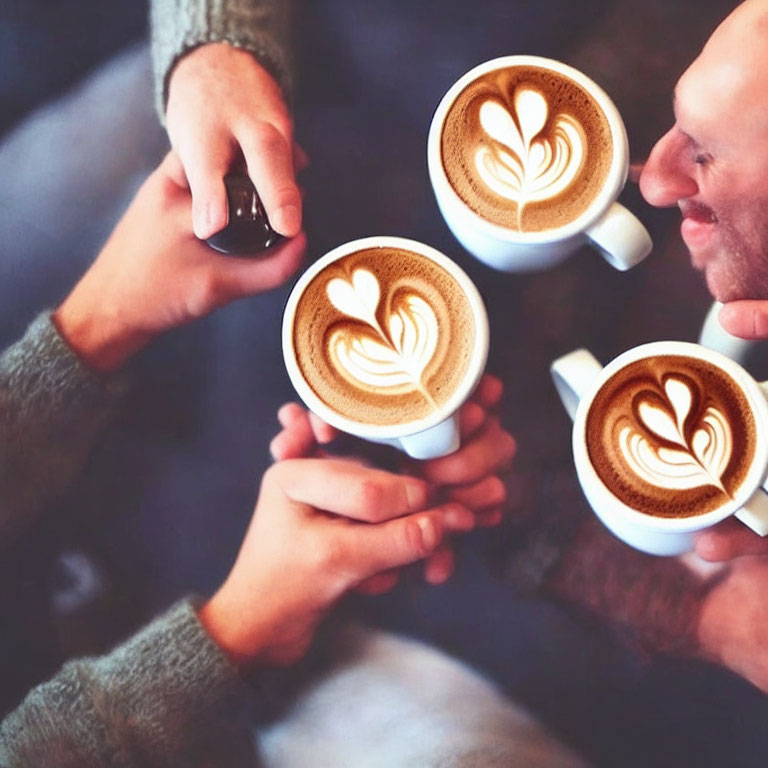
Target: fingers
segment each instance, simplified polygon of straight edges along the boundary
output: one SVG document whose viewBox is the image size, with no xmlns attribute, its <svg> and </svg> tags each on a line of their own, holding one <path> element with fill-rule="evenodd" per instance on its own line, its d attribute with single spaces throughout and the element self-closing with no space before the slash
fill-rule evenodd
<svg viewBox="0 0 768 768">
<path fill-rule="evenodd" d="M 492 509 L 481 510 L 475 514 L 475 519 L 478 526 L 483 528 L 494 527 L 500 524 L 504 518 L 504 507 L 496 507 Z"/>
<path fill-rule="evenodd" d="M 308 412 L 297 403 L 288 403 L 280 408 L 278 412 L 278 420 L 284 429 L 274 437 L 270 444 L 270 452 L 273 458 L 278 461 L 287 459 L 307 457 L 311 455 L 317 446 L 309 419 Z"/>
<path fill-rule="evenodd" d="M 506 467 L 512 460 L 516 452 L 516 443 L 513 437 L 501 427 L 497 419 L 493 418 L 487 421 L 480 433 L 454 453 L 445 457 L 423 462 L 420 474 L 429 482 L 440 485 L 463 485 L 476 482 L 484 477 Z"/>
<path fill-rule="evenodd" d="M 749 555 L 763 555 L 768 554 L 768 537 L 760 537 L 740 522 L 731 519 L 698 534 L 696 538 L 695 551 L 702 559 L 714 562 L 718 562 Z"/>
<path fill-rule="evenodd" d="M 399 570 L 395 569 L 383 573 L 377 574 L 366 579 L 361 582 L 354 588 L 357 593 L 368 595 L 380 595 L 392 590 L 396 585 L 399 579 Z"/>
<path fill-rule="evenodd" d="M 463 486 L 451 487 L 447 490 L 448 498 L 472 510 L 480 510 L 502 506 L 506 500 L 507 494 L 505 484 L 497 475 L 489 475 L 475 483 Z"/>
<path fill-rule="evenodd" d="M 723 306 L 718 315 L 719 322 L 728 333 L 746 339 L 761 339 L 768 338 L 768 301 L 754 300 L 745 300 L 727 303 Z"/>
<path fill-rule="evenodd" d="M 421 513 L 388 520 L 377 525 L 356 525 L 345 528 L 341 533 L 344 540 L 343 550 L 348 558 L 350 576 L 355 575 L 357 583 L 377 574 L 430 557 L 437 551 L 446 534 L 457 527 L 465 528 L 474 525 L 474 518 L 469 511 L 456 504 L 446 504 Z M 452 567 L 452 556 L 449 563 L 445 554 L 439 554 L 436 559 L 431 576 L 438 579 L 449 574 Z"/>
<path fill-rule="evenodd" d="M 268 122 L 259 122 L 254 124 L 250 124 L 236 135 L 244 155 L 249 174 L 255 185 L 266 211 L 270 223 L 274 230 L 287 237 L 293 237 L 300 231 L 302 201 L 295 177 L 292 140 Z"/>
<path fill-rule="evenodd" d="M 310 163 L 309 157 L 303 148 L 299 144 L 294 142 L 293 147 L 293 160 L 294 170 L 297 175 L 301 173 Z"/>
<path fill-rule="evenodd" d="M 306 409 L 298 403 L 286 403 L 278 410 L 277 417 L 279 422 L 284 429 L 273 438 L 270 444 L 270 452 L 274 459 L 278 461 L 293 458 L 307 457 L 316 452 L 319 445 L 325 444 L 333 440 L 336 435 L 337 431 L 317 416 Z"/>
<path fill-rule="evenodd" d="M 485 373 L 474 392 L 471 399 L 476 402 L 487 411 L 492 409 L 500 402 L 503 392 L 503 385 L 500 379 L 490 374 Z"/>
<path fill-rule="evenodd" d="M 421 479 L 398 475 L 339 459 L 308 459 L 286 460 L 274 466 L 266 473 L 277 481 L 284 495 L 296 502 L 356 520 L 368 522 L 380 522 L 425 509 L 427 502 L 428 487 Z"/>
<path fill-rule="evenodd" d="M 181 159 L 174 150 L 170 150 L 166 155 L 156 171 L 166 180 L 178 188 L 188 190 L 189 186 L 188 182 Z"/>
<path fill-rule="evenodd" d="M 461 408 L 459 412 L 459 430 L 462 439 L 467 440 L 479 430 L 485 422 L 487 414 L 481 405 L 471 401 L 467 401 Z"/>
<path fill-rule="evenodd" d="M 221 256 L 218 261 L 216 278 L 220 295 L 218 303 L 222 304 L 233 299 L 257 294 L 274 288 L 282 284 L 299 268 L 306 250 L 306 236 L 302 233 L 276 246 L 268 251 L 267 255 L 252 259 Z"/>
<path fill-rule="evenodd" d="M 323 444 L 329 443 L 338 436 L 339 431 L 324 421 L 314 413 L 309 412 L 309 420 L 314 436 L 318 443 Z"/>
<path fill-rule="evenodd" d="M 225 227 L 228 220 L 227 194 L 223 179 L 232 161 L 232 148 L 225 143 L 209 141 L 203 136 L 191 137 L 188 142 L 183 142 L 178 148 L 178 152 L 192 196 L 192 216 L 194 233 L 200 239 L 204 240 Z"/>
<path fill-rule="evenodd" d="M 277 415 L 278 421 L 284 429 L 273 438 L 270 444 L 270 452 L 273 458 L 278 461 L 293 458 L 299 458 L 309 456 L 317 450 L 318 446 L 331 442 L 337 436 L 337 430 L 296 402 L 285 404 L 279 409 Z"/>
<path fill-rule="evenodd" d="M 424 564 L 424 577 L 427 582 L 434 585 L 441 584 L 448 580 L 454 569 L 454 552 L 448 543 L 442 542 L 437 548 L 426 560 Z"/>
</svg>

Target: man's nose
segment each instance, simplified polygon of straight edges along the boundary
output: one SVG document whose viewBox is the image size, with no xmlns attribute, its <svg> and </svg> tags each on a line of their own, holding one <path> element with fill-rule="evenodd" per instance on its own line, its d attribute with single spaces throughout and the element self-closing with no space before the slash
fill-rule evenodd
<svg viewBox="0 0 768 768">
<path fill-rule="evenodd" d="M 649 204 L 659 207 L 668 207 L 676 205 L 679 200 L 695 196 L 698 192 L 698 186 L 690 171 L 691 161 L 687 155 L 691 153 L 686 140 L 674 127 L 657 142 L 640 174 L 639 187 L 642 195 Z"/>
</svg>

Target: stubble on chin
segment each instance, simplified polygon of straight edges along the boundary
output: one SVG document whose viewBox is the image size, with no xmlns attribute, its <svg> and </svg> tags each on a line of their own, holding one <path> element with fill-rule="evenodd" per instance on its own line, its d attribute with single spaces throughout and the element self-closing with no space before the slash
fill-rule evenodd
<svg viewBox="0 0 768 768">
<path fill-rule="evenodd" d="M 768 300 L 768 263 L 762 258 L 758 258 L 758 254 L 747 254 L 742 251 L 729 249 L 727 253 L 721 255 L 717 261 L 709 264 L 705 267 L 705 276 L 708 290 L 716 300 L 725 303 L 740 300 Z"/>
</svg>

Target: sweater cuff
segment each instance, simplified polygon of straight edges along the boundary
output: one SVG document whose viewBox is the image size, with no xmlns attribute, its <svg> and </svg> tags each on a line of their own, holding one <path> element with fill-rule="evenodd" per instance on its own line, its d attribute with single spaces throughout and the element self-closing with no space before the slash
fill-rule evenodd
<svg viewBox="0 0 768 768">
<path fill-rule="evenodd" d="M 579 609 L 613 627 L 626 644 L 647 655 L 668 655 L 691 658 L 699 653 L 698 626 L 703 600 L 720 578 L 719 574 L 710 575 L 693 571 L 678 558 L 647 555 L 631 548 L 611 534 L 594 518 L 587 518 L 570 544 L 564 548 L 542 583 L 543 592 L 570 607 Z"/>
<path fill-rule="evenodd" d="M 195 48 L 208 43 L 225 42 L 251 53 L 274 78 L 283 91 L 284 98 L 289 101 L 292 89 L 291 68 L 287 51 L 290 19 L 290 2 L 260 0 L 151 0 L 152 50 L 156 108 L 161 123 L 165 126 L 165 112 L 170 77 L 178 60 Z"/>
<path fill-rule="evenodd" d="M 0 740 L 12 765 L 47 765 L 50 758 L 57 758 L 54 764 L 81 765 L 246 765 L 253 758 L 253 746 L 244 701 L 246 687 L 231 664 L 207 634 L 198 620 L 193 599 L 178 603 L 104 658 L 69 661 L 55 678 L 33 690 L 19 708 L 1 725 Z M 60 763 L 62 755 L 72 759 Z"/>
<path fill-rule="evenodd" d="M 128 378 L 124 373 L 106 374 L 99 373 L 86 366 L 67 344 L 55 326 L 51 309 L 38 314 L 28 327 L 22 340 L 7 351 L 3 357 L 9 369 L 15 371 L 18 379 L 28 378 L 25 388 L 27 395 L 31 397 L 30 406 L 37 414 L 42 404 L 36 400 L 35 393 L 43 393 L 50 404 L 50 393 L 55 390 L 59 401 L 66 404 L 68 409 L 93 408 L 94 402 L 110 403 L 124 395 L 128 388 Z M 41 386 L 43 378 L 48 382 L 48 386 Z"/>
</svg>

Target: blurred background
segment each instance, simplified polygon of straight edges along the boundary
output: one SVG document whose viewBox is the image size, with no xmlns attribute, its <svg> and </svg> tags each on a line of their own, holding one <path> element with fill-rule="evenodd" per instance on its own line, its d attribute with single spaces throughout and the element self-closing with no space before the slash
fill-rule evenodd
<svg viewBox="0 0 768 768">
<path fill-rule="evenodd" d="M 494 273 L 465 254 L 440 219 L 426 174 L 426 134 L 431 115 L 444 91 L 468 68 L 501 54 L 532 53 L 559 58 L 587 72 L 612 96 L 625 118 L 633 157 L 640 160 L 672 122 L 671 96 L 674 83 L 716 25 L 736 4 L 722 0 L 670 3 L 660 0 L 423 0 L 309 0 L 296 4 L 296 135 L 309 154 L 305 216 L 312 260 L 340 242 L 367 235 L 390 234 L 417 238 L 444 251 L 472 275 L 488 305 L 493 333 L 489 369 L 506 382 L 503 421 L 518 438 L 520 449 L 511 486 L 518 513 L 533 515 L 562 506 L 590 515 L 573 473 L 569 424 L 548 378 L 551 359 L 583 345 L 605 362 L 635 344 L 662 338 L 695 340 L 711 301 L 678 236 L 679 213 L 649 209 L 630 184 L 621 200 L 645 222 L 656 243 L 651 257 L 627 274 L 617 273 L 588 248 L 548 273 L 516 275 Z M 104 650 L 185 593 L 211 591 L 227 573 L 251 513 L 280 403 L 294 398 L 282 364 L 278 333 L 287 287 L 241 302 L 153 344 L 136 364 L 136 387 L 118 421 L 105 435 L 83 479 L 39 536 L 0 557 L 0 663 L 4 711 L 71 654 Z M 0 342 L 11 343 L 40 309 L 60 301 L 96 253 L 140 182 L 167 150 L 167 141 L 154 112 L 146 37 L 147 8 L 134 0 L 1 0 L 0 22 Z M 592 625 L 546 602 L 522 596 L 504 571 L 505 555 L 516 546 L 513 522 L 500 532 L 477 532 L 461 542 L 457 575 L 443 588 L 426 588 L 414 572 L 391 595 L 344 607 L 370 621 L 438 643 L 485 672 L 600 766 L 763 766 L 768 749 L 766 697 L 746 683 L 703 662 L 649 662 L 622 644 L 607 628 Z M 91 565 L 97 586 L 84 604 L 65 600 L 82 557 Z"/>
</svg>

